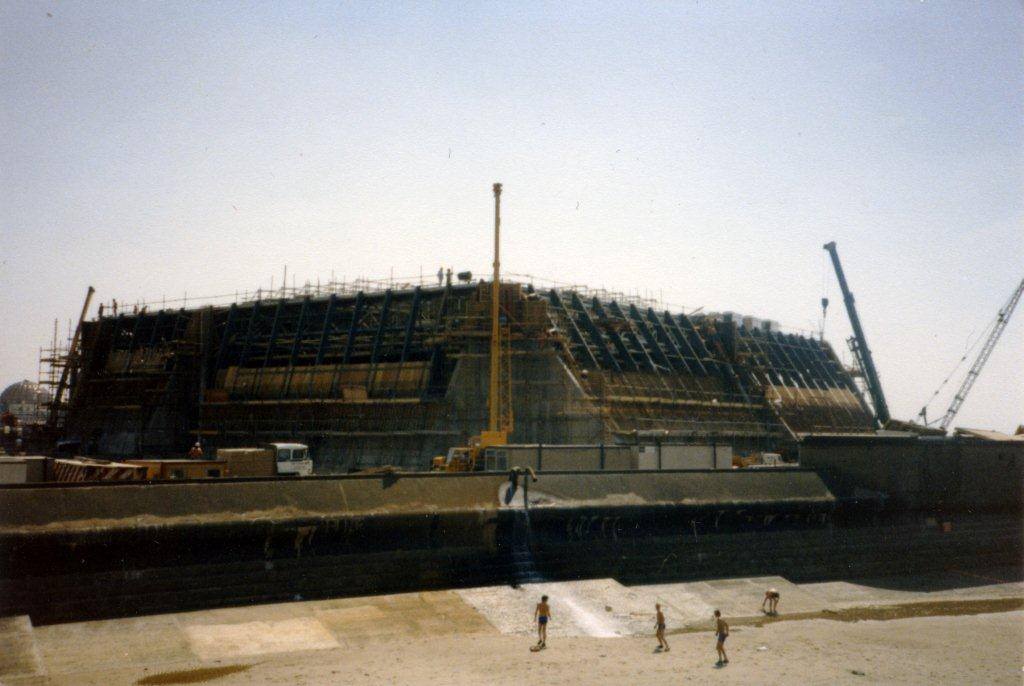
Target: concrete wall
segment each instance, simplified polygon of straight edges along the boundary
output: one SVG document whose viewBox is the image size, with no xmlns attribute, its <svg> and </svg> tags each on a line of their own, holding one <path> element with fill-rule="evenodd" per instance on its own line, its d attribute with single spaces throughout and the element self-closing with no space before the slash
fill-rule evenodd
<svg viewBox="0 0 1024 686">
<path fill-rule="evenodd" d="M 0 614 L 30 614 L 36 623 L 290 599 L 413 590 L 500 582 L 508 579 L 498 544 L 498 488 L 506 479 L 498 475 L 396 477 L 379 476 L 330 479 L 183 482 L 162 484 L 12 487 L 0 488 Z"/>
<path fill-rule="evenodd" d="M 488 358 L 483 354 L 467 354 L 456 361 L 444 398 L 401 404 L 382 403 L 348 407 L 339 418 L 340 425 L 334 430 L 288 433 L 288 422 L 282 421 L 282 434 L 276 438 L 290 437 L 310 445 L 316 474 L 342 474 L 354 469 L 390 465 L 413 470 L 428 470 L 433 457 L 447 454 L 448 448 L 467 444 L 470 437 L 486 428 L 488 420 L 487 402 Z M 517 443 L 575 444 L 608 441 L 600 415 L 586 400 L 556 352 L 549 349 L 522 352 L 514 355 L 512 365 L 514 431 L 510 438 Z M 273 440 L 272 436 L 263 436 L 263 442 Z"/>
<path fill-rule="evenodd" d="M 307 517 L 385 513 L 460 511 L 465 510 L 482 511 L 498 507 L 498 487 L 504 482 L 504 475 L 442 475 L 422 474 L 413 476 L 380 475 L 333 478 L 273 479 L 243 481 L 219 480 L 179 483 L 125 484 L 100 484 L 69 487 L 47 484 L 32 488 L 0 488 L 0 534 L 18 531 L 29 533 L 35 532 L 135 528 L 141 521 L 151 526 L 169 525 L 181 521 L 213 523 L 266 517 L 279 521 Z"/>
<path fill-rule="evenodd" d="M 891 508 L 917 510 L 949 510 L 958 511 L 1021 510 L 1024 499 L 1021 485 L 1024 481 L 1024 444 L 954 438 L 866 438 L 811 436 L 800 442 L 800 466 L 818 471 L 836 495 L 849 498 L 883 493 Z"/>
<path fill-rule="evenodd" d="M 604 425 L 596 407 L 585 400 L 583 390 L 579 387 L 555 350 L 545 349 L 514 354 L 511 362 L 514 429 L 510 437 L 510 443 L 581 444 L 598 444 L 603 440 L 611 444 L 611 437 L 604 434 Z M 452 424 L 467 438 L 486 428 L 488 418 L 487 399 L 489 357 L 482 353 L 460 357 L 453 373 L 446 397 L 451 404 L 451 415 L 444 418 L 447 423 Z"/>
<path fill-rule="evenodd" d="M 0 483 L 8 484 L 19 483 L 26 483 L 28 480 L 27 473 L 28 465 L 24 460 L 8 458 L 2 458 L 0 461 Z"/>
<path fill-rule="evenodd" d="M 555 445 L 534 444 L 530 445 L 510 445 L 488 449 L 485 454 L 485 468 L 489 470 L 504 471 L 513 467 L 531 468 L 537 471 L 599 471 L 606 470 L 615 471 L 635 469 L 635 461 L 632 447 L 621 445 Z"/>
<path fill-rule="evenodd" d="M 40 456 L 20 456 L 18 457 L 0 457 L 0 484 L 34 483 L 46 481 L 46 457 Z"/>
<path fill-rule="evenodd" d="M 518 572 L 513 523 L 523 511 L 505 505 L 502 490 L 509 482 L 504 474 L 391 475 L 306 479 L 24 486 L 0 488 L 0 613 L 31 614 L 34 621 L 59 621 L 264 601 L 509 582 Z M 708 516 L 719 522 L 730 512 L 742 529 L 753 512 L 827 515 L 832 499 L 814 473 L 791 470 L 771 472 L 665 472 L 543 473 L 530 492 L 531 511 L 540 530 L 554 533 L 553 549 L 562 550 L 568 530 L 585 529 L 603 518 L 683 531 L 694 516 Z M 642 534 L 641 529 L 622 534 L 623 541 Z"/>
<path fill-rule="evenodd" d="M 504 583 L 521 580 L 527 572 L 554 579 L 612 576 L 629 582 L 776 574 L 802 579 L 926 571 L 937 566 L 1002 565 L 1019 563 L 1024 539 L 1019 515 L 953 515 L 951 532 L 923 514 L 866 512 L 854 506 L 844 514 L 818 474 L 805 469 L 671 472 L 542 473 L 537 482 L 519 484 L 530 500 L 529 518 L 521 507 L 522 497 L 505 500 L 509 479 L 501 474 L 433 475 L 385 475 L 234 482 L 221 481 L 71 486 L 10 486 L 0 489 L 0 614 L 30 614 L 35 623 L 285 600 Z"/>
<path fill-rule="evenodd" d="M 569 507 L 576 508 L 658 506 L 681 506 L 687 508 L 720 508 L 774 506 L 789 504 L 805 504 L 819 511 L 830 509 L 834 501 L 832 495 L 817 474 L 809 470 L 789 469 L 749 470 L 670 472 L 641 471 L 612 473 L 542 474 L 538 480 L 529 485 L 532 518 L 536 509 Z"/>
<path fill-rule="evenodd" d="M 533 563 L 537 574 L 547 578 L 613 577 L 626 584 L 752 576 L 779 575 L 798 582 L 858 577 L 909 576 L 954 569 L 986 576 L 992 569 L 1019 565 L 1024 551 L 1024 531 L 1019 518 L 1008 516 L 965 515 L 954 519 L 952 530 L 947 532 L 924 517 L 862 520 L 840 524 L 815 514 L 776 508 L 769 512 L 686 513 L 679 517 L 674 510 L 659 512 L 623 509 L 614 517 L 595 512 L 531 513 Z"/>
<path fill-rule="evenodd" d="M 646 470 L 681 470 L 732 469 L 732 445 L 710 445 L 668 444 L 664 443 L 652 445 L 642 445 L 638 447 L 637 462 L 637 469 Z"/>
</svg>

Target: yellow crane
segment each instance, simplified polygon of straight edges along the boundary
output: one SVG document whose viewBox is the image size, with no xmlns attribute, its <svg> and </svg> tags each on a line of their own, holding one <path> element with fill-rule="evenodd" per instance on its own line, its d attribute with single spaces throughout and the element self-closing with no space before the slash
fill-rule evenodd
<svg viewBox="0 0 1024 686">
<path fill-rule="evenodd" d="M 506 444 L 513 425 L 510 388 L 503 388 L 502 380 L 504 375 L 506 385 L 510 384 L 510 356 L 503 348 L 502 326 L 500 320 L 500 204 L 502 183 L 493 183 L 493 192 L 495 201 L 493 278 L 490 290 L 491 300 L 490 314 L 491 324 L 489 355 L 488 427 L 477 435 L 470 438 L 468 446 L 451 448 L 446 456 L 434 457 L 433 470 L 452 472 L 475 471 L 483 453 L 488 447 Z"/>
</svg>

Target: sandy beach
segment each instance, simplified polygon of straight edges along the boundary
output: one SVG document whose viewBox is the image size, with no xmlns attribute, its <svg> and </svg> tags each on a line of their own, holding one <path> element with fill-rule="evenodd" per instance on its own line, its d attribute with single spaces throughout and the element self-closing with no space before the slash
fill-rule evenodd
<svg viewBox="0 0 1024 686">
<path fill-rule="evenodd" d="M 717 669 L 711 632 L 670 636 L 671 651 L 662 655 L 652 652 L 657 642 L 652 638 L 569 638 L 550 641 L 548 650 L 531 654 L 527 638 L 480 634 L 409 641 L 382 641 L 372 646 L 281 656 L 273 660 L 249 662 L 244 670 L 209 681 L 218 684 L 450 684 L 454 686 L 545 684 L 550 686 L 605 685 L 610 686 L 685 683 L 757 684 L 1021 684 L 1024 664 L 1024 611 L 964 617 L 935 617 L 850 623 L 826 620 L 783 622 L 760 628 L 736 627 L 727 642 L 731 664 Z M 155 679 L 147 683 L 185 683 L 174 678 Z M 81 683 L 112 684 L 105 678 Z"/>
<path fill-rule="evenodd" d="M 769 684 L 1020 684 L 1024 678 L 1024 584 L 1018 581 L 980 585 L 964 584 L 962 576 L 905 583 L 914 589 L 937 585 L 938 590 L 906 590 L 890 579 L 871 584 L 843 582 L 797 585 L 777 577 L 626 587 L 610 579 L 530 585 L 524 588 L 496 587 L 310 601 L 34 627 L 24 618 L 0 621 L 0 639 L 9 648 L 0 662 L 0 683 L 15 686 L 59 685 L 282 684 L 448 684 L 456 686 L 543 684 L 636 686 L 673 683 Z M 553 617 L 547 650 L 533 653 L 532 605 L 540 593 L 550 593 Z M 710 605 L 723 608 L 732 630 L 727 646 L 731 664 L 717 668 Z M 767 581 L 782 588 L 781 615 L 770 619 L 758 613 L 758 591 Z M 658 653 L 653 632 L 653 601 L 662 602 L 668 618 L 670 653 Z"/>
</svg>

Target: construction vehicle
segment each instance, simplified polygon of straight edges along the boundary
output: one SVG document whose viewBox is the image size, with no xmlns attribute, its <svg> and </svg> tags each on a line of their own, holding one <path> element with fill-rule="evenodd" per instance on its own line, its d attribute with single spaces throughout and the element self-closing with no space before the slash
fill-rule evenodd
<svg viewBox="0 0 1024 686">
<path fill-rule="evenodd" d="M 313 464 L 309 454 L 308 446 L 300 443 L 272 443 L 260 448 L 219 448 L 216 453 L 217 460 L 224 462 L 230 476 L 235 477 L 293 476 L 310 476 L 313 472 Z"/>
<path fill-rule="evenodd" d="M 500 445 L 506 442 L 505 438 L 483 445 L 484 435 L 491 433 L 485 430 L 481 435 L 470 437 L 468 446 L 459 446 L 450 448 L 446 456 L 438 456 L 433 459 L 432 469 L 436 471 L 455 472 L 462 472 L 475 471 L 479 465 L 483 465 L 483 457 L 485 448 L 494 445 Z"/>
<path fill-rule="evenodd" d="M 502 188 L 501 183 L 493 183 L 493 190 L 495 202 L 493 279 L 490 290 L 491 300 L 491 329 L 489 355 L 488 428 L 469 439 L 469 445 L 450 448 L 446 456 L 436 456 L 432 464 L 433 471 L 460 472 L 474 471 L 483 466 L 483 453 L 490 447 L 506 444 L 513 425 L 511 403 L 507 394 L 503 394 L 502 377 L 508 378 L 509 355 L 503 353 L 500 311 L 500 199 Z"/>
<path fill-rule="evenodd" d="M 221 459 L 210 460 L 206 459 L 173 458 L 169 459 L 136 459 L 126 460 L 125 463 L 145 468 L 145 480 L 170 480 L 220 478 L 229 476 L 226 462 Z"/>
<path fill-rule="evenodd" d="M 783 467 L 787 466 L 782 459 L 781 455 L 777 453 L 766 452 L 764 453 L 760 453 L 757 460 L 745 466 L 756 469 Z"/>
<path fill-rule="evenodd" d="M 1024 279 L 1022 279 L 1005 305 L 1000 309 L 988 335 L 980 351 L 944 415 L 938 423 L 941 431 L 946 431 L 959 411 L 968 394 L 990 356 L 995 346 L 1003 332 L 1024 291 Z M 927 403 L 918 414 L 927 427 Z M 946 382 L 944 381 L 932 396 L 932 400 L 937 395 Z"/>
</svg>

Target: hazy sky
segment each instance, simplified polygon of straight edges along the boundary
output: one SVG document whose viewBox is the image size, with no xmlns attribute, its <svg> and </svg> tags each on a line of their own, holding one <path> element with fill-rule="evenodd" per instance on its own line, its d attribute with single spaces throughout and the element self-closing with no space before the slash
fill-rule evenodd
<svg viewBox="0 0 1024 686">
<path fill-rule="evenodd" d="M 442 264 L 485 272 L 490 260 L 491 182 L 503 181 L 504 263 L 509 271 L 595 286 L 660 293 L 669 303 L 754 314 L 802 329 L 816 329 L 823 294 L 832 299 L 825 335 L 844 356 L 849 328 L 822 243 L 837 240 L 894 416 L 910 419 L 994 316 L 1024 274 L 1024 12 L 1018 2 L 771 2 L 406 4 L 6 2 L 0 8 L 0 382 L 36 377 L 37 349 L 51 337 L 53 318 L 75 318 L 88 284 L 107 302 L 227 293 L 280 281 L 282 265 L 305 279 L 432 273 Z M 956 424 L 1011 430 L 1024 419 L 1024 310 L 1010 324 Z M 931 410 L 941 415 L 966 363 Z"/>
</svg>

